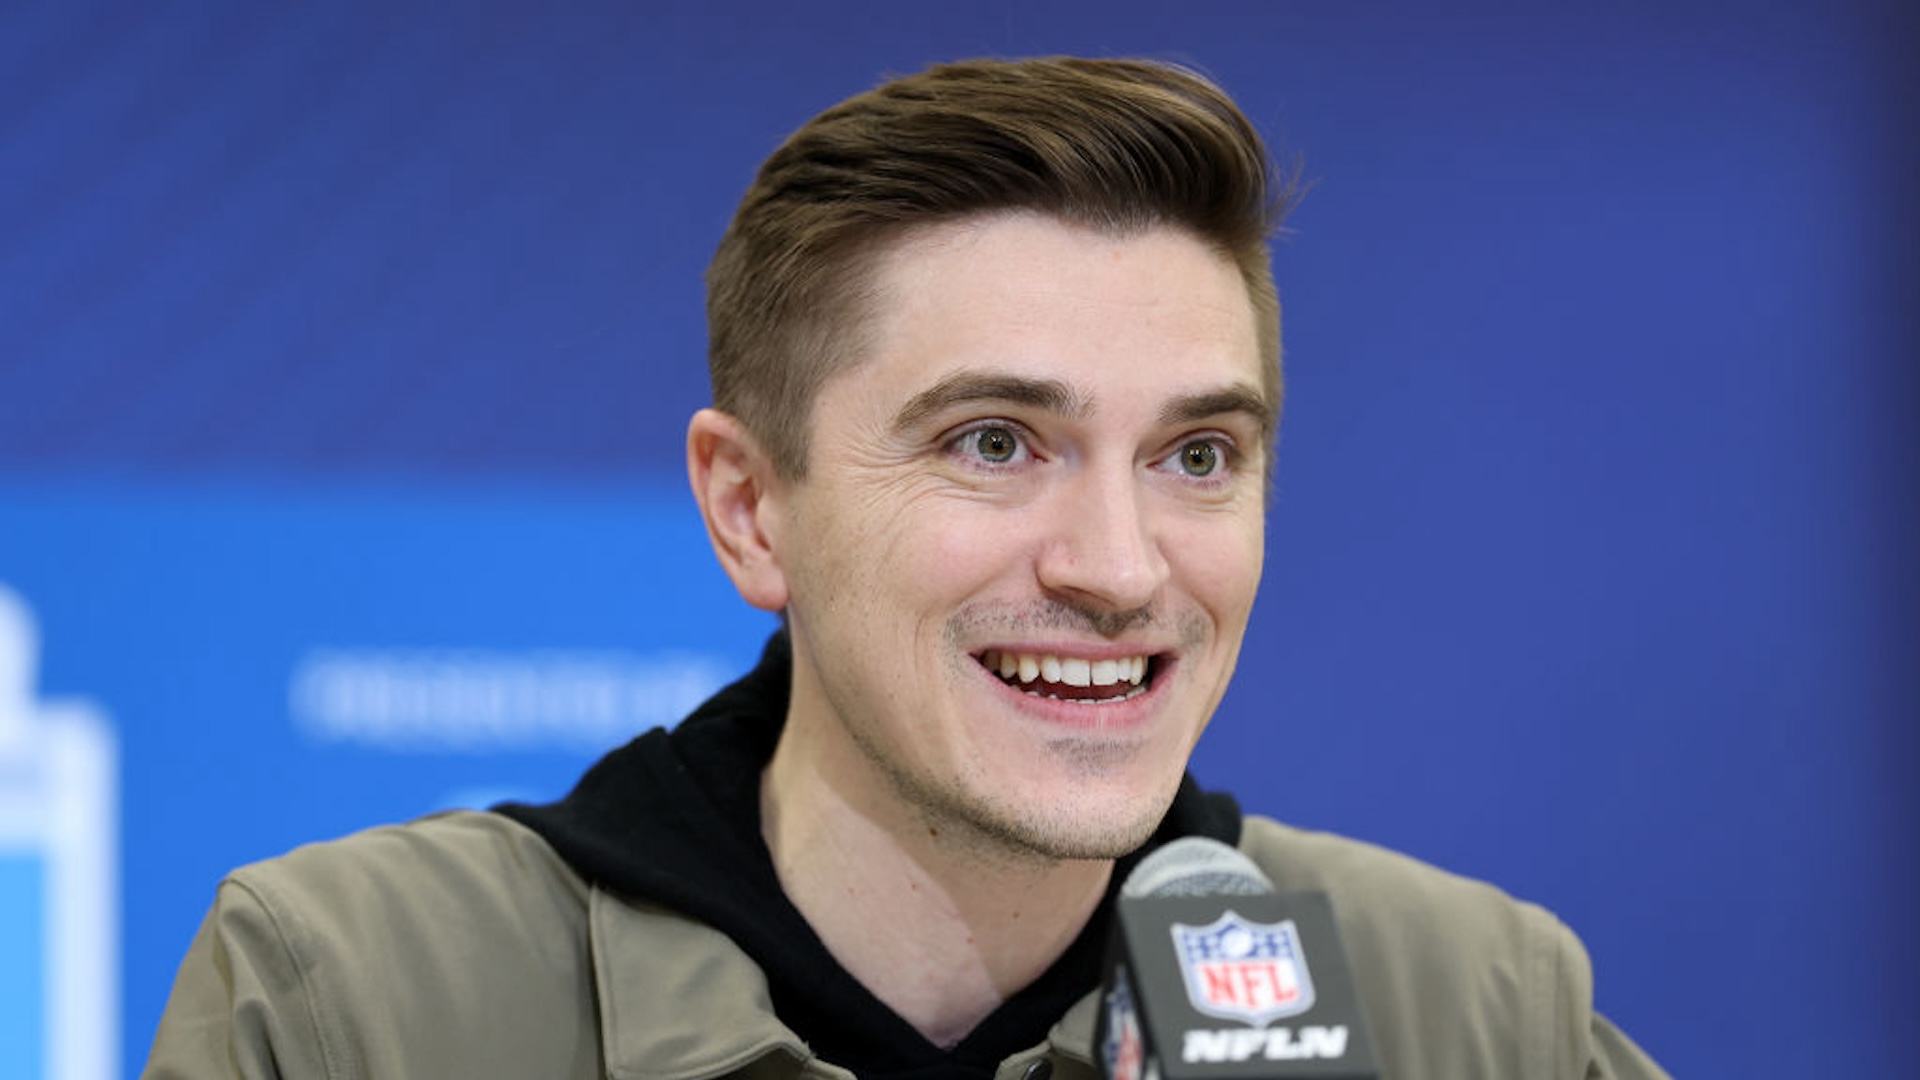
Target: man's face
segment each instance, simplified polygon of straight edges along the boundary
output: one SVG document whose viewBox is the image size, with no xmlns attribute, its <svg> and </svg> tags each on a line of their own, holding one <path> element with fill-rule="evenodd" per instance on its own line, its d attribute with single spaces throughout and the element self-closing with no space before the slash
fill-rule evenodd
<svg viewBox="0 0 1920 1080">
<path fill-rule="evenodd" d="M 1227 688 L 1262 568 L 1265 444 L 1274 403 L 1264 400 L 1254 314 L 1234 263 L 1182 232 L 1164 228 L 1120 239 L 1033 214 L 973 218 L 915 233 L 882 260 L 865 358 L 827 382 L 813 407 L 807 478 L 778 490 L 769 535 L 784 578 L 796 667 L 790 731 L 817 732 L 829 749 L 826 782 L 869 815 L 1053 859 L 1115 857 L 1142 843 L 1168 806 L 1193 745 Z"/>
</svg>

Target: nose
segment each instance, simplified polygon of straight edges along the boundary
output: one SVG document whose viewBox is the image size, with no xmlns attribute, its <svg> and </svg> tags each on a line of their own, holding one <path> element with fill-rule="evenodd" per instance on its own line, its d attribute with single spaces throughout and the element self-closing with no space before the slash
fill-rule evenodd
<svg viewBox="0 0 1920 1080">
<path fill-rule="evenodd" d="M 1037 572 L 1042 588 L 1065 602 L 1102 613 L 1123 613 L 1144 609 L 1158 597 L 1168 577 L 1168 567 L 1150 511 L 1144 501 L 1137 477 L 1128 470 L 1114 470 L 1117 475 L 1097 477 L 1086 471 L 1062 484 L 1049 511 L 1049 530 L 1038 561 Z"/>
</svg>

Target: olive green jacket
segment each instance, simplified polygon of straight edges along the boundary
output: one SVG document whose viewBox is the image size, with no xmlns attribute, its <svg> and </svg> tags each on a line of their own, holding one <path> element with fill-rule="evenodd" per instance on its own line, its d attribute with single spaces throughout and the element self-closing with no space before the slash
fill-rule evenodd
<svg viewBox="0 0 1920 1080">
<path fill-rule="evenodd" d="M 816 1059 L 772 1011 L 762 971 L 722 933 L 667 909 L 609 894 L 581 880 L 536 834 L 500 815 L 462 812 L 367 832 L 241 869 L 226 879 L 182 966 L 143 1075 L 147 1077 L 458 1078 L 611 1077 L 626 1080 L 846 1078 L 849 1072 Z M 1657 1065 L 1592 1009 L 1590 967 L 1578 939 L 1545 910 L 1382 849 L 1249 816 L 1241 845 L 1282 890 L 1329 891 L 1386 1078 L 1393 1080 L 1460 1080 L 1663 1077 Z M 1093 1080 L 1094 994 L 1061 1016 L 1046 1042 L 1004 1061 L 996 1080 L 1021 1080 L 1044 1057 L 1055 1080 Z"/>
</svg>

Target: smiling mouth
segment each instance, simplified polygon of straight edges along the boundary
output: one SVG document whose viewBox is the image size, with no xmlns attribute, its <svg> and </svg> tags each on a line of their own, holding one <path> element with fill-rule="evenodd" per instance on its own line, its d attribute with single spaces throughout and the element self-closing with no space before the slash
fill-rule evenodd
<svg viewBox="0 0 1920 1080">
<path fill-rule="evenodd" d="M 1126 700 L 1144 693 L 1150 682 L 1149 675 L 1154 667 L 1151 656 L 1143 655 L 1090 661 L 1085 659 L 1040 653 L 1019 653 L 1001 650 L 987 650 L 977 657 L 977 661 L 1007 684 L 1034 696 L 1094 704 Z"/>
</svg>

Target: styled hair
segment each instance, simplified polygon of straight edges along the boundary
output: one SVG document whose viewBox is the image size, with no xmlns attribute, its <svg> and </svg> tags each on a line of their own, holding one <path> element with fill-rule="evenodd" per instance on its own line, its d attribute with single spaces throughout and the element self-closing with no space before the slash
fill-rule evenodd
<svg viewBox="0 0 1920 1080">
<path fill-rule="evenodd" d="M 766 160 L 736 212 L 708 270 L 709 360 L 715 407 L 734 416 L 760 441 L 780 475 L 794 480 L 805 476 L 812 405 L 827 378 L 862 358 L 875 267 L 884 251 L 919 227 L 995 212 L 1031 211 L 1122 237 L 1166 225 L 1183 229 L 1236 263 L 1252 302 L 1263 361 L 1263 388 L 1277 415 L 1281 395 L 1279 317 L 1267 243 L 1292 202 L 1292 185 L 1278 175 L 1257 131 L 1222 89 L 1189 69 L 1135 59 L 1043 58 L 957 62 L 893 80 L 832 107 L 796 131 Z"/>
</svg>

